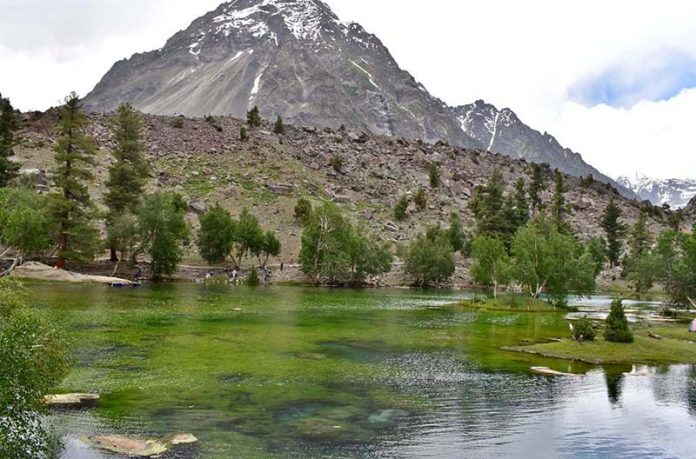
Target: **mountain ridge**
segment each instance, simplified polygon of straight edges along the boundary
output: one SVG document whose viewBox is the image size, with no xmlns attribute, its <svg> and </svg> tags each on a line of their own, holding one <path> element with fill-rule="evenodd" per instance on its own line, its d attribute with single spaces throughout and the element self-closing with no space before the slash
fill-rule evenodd
<svg viewBox="0 0 696 459">
<path fill-rule="evenodd" d="M 676 209 L 685 208 L 696 195 L 696 180 L 684 179 L 654 179 L 637 173 L 634 177 L 618 177 L 616 181 L 634 192 L 643 200 L 649 201 L 655 205 L 670 205 L 671 208 Z"/>
<path fill-rule="evenodd" d="M 375 134 L 431 142 L 443 141 L 459 147 L 483 149 L 550 165 L 575 176 L 590 175 L 615 187 L 626 197 L 637 198 L 635 194 L 586 163 L 581 156 L 563 147 L 550 135 L 542 134 L 527 126 L 509 109 L 500 111 L 510 123 L 487 141 L 484 135 L 466 127 L 461 118 L 463 108 L 474 106 L 451 107 L 433 95 L 408 72 L 402 69 L 378 37 L 365 31 L 358 23 L 342 23 L 326 3 L 317 0 L 233 0 L 192 21 L 190 26 L 174 35 L 158 50 L 142 53 L 116 63 L 84 100 L 86 109 L 98 112 L 113 111 L 122 101 L 129 101 L 142 112 L 160 115 L 182 114 L 195 117 L 226 115 L 242 118 L 251 106 L 258 106 L 267 117 L 281 116 L 290 124 L 334 128 L 342 126 Z"/>
</svg>

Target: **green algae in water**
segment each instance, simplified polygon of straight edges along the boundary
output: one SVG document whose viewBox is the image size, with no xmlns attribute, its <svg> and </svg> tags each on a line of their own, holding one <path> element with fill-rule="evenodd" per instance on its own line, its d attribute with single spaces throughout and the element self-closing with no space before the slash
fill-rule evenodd
<svg viewBox="0 0 696 459">
<path fill-rule="evenodd" d="M 76 365 L 59 390 L 96 392 L 104 394 L 97 409 L 81 413 L 54 413 L 53 420 L 62 432 L 73 438 L 96 432 L 161 437 L 174 432 L 191 432 L 201 440 L 197 448 L 200 458 L 265 457 L 369 456 L 381 450 L 383 456 L 423 455 L 419 443 L 409 444 L 412 438 L 427 438 L 431 425 L 452 447 L 465 448 L 467 438 L 488 454 L 499 452 L 501 432 L 519 431 L 519 424 L 538 422 L 542 410 L 560 410 L 564 399 L 587 389 L 582 385 L 572 388 L 567 382 L 529 376 L 529 366 L 559 366 L 559 361 L 499 350 L 503 347 L 568 335 L 563 312 L 530 314 L 472 310 L 456 306 L 463 296 L 455 293 L 393 290 L 339 290 L 280 287 L 255 289 L 175 284 L 131 290 L 113 290 L 99 286 L 71 286 L 36 284 L 29 287 L 38 309 L 73 337 Z M 592 366 L 564 362 L 563 370 L 575 373 L 591 370 Z M 438 450 L 439 439 L 428 445 L 432 455 L 449 455 L 457 450 Z M 599 378 L 601 398 L 607 399 L 604 376 Z M 612 387 L 626 387 L 613 376 Z M 612 399 L 620 399 L 614 388 Z"/>
</svg>

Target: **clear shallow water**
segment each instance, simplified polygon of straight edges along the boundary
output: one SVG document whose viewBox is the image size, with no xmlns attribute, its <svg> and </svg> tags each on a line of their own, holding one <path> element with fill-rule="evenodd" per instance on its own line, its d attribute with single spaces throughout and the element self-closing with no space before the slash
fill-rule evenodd
<svg viewBox="0 0 696 459">
<path fill-rule="evenodd" d="M 66 439 L 65 459 L 106 457 L 84 447 L 78 438 L 97 432 L 161 437 L 179 431 L 194 433 L 201 440 L 199 446 L 171 457 L 568 457 L 695 457 L 696 419 L 696 371 L 688 366 L 641 369 L 626 367 L 601 368 L 500 351 L 500 347 L 567 335 L 564 314 L 484 313 L 447 305 L 467 295 L 457 293 L 392 290 L 345 291 L 292 288 L 239 289 L 176 284 L 132 290 L 114 290 L 99 286 L 38 285 L 30 285 L 30 294 L 39 309 L 74 338 L 75 367 L 61 389 L 65 391 L 92 391 L 104 394 L 97 409 L 53 413 L 50 420 Z M 583 378 L 548 378 L 531 375 L 528 367 L 537 365 L 586 374 Z"/>
</svg>

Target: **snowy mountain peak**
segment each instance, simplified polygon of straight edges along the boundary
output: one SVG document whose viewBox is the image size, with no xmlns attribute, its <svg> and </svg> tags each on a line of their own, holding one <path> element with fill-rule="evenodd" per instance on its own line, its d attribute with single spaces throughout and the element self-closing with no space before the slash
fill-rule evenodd
<svg viewBox="0 0 696 459">
<path fill-rule="evenodd" d="M 649 201 L 655 205 L 662 205 L 666 204 L 675 209 L 684 208 L 696 195 L 696 180 L 680 179 L 653 179 L 643 174 L 636 174 L 632 177 L 619 177 L 617 181 L 628 188 L 635 192 L 641 199 Z"/>
</svg>

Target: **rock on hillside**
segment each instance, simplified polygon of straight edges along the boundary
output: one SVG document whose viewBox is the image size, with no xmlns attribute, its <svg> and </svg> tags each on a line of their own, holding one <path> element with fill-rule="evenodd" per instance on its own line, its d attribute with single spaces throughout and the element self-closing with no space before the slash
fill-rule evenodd
<svg viewBox="0 0 696 459">
<path fill-rule="evenodd" d="M 198 119 L 185 119 L 182 127 L 176 128 L 172 117 L 145 115 L 148 163 L 152 166 L 150 188 L 174 190 L 183 194 L 192 205 L 188 218 L 195 227 L 200 211 L 217 202 L 238 214 L 245 206 L 253 210 L 267 229 L 277 230 L 284 247 L 283 260 L 296 261 L 302 229 L 294 222 L 293 211 L 299 197 L 309 197 L 316 203 L 327 200 L 337 202 L 357 220 L 388 240 L 408 242 L 429 225 L 446 222 L 451 212 L 460 212 L 467 227 L 475 225 L 468 205 L 476 186 L 486 184 L 495 169 L 501 171 L 510 190 L 518 177 L 527 176 L 530 167 L 526 161 L 477 150 L 459 148 L 440 142 L 435 144 L 371 135 L 355 131 L 286 126 L 286 135 L 273 135 L 270 122 L 251 130 L 249 142 L 239 141 L 239 132 L 242 122 L 230 117 L 220 117 L 213 123 Z M 583 237 L 602 234 L 597 222 L 610 198 L 615 197 L 623 209 L 625 219 L 630 225 L 639 215 L 639 203 L 622 197 L 608 185 L 599 182 L 587 183 L 573 177 L 567 177 L 571 190 L 566 197 L 573 211 L 572 224 Z M 50 148 L 57 134 L 44 128 L 48 114 L 41 119 L 27 120 L 23 143 L 17 150 L 21 162 L 46 170 L 51 170 L 53 155 Z M 101 200 L 112 141 L 108 131 L 111 115 L 93 115 L 89 132 L 97 138 L 100 150 L 95 182 L 90 189 L 97 202 Z M 424 212 L 418 212 L 412 203 L 405 222 L 393 222 L 393 208 L 401 196 L 415 193 L 420 186 L 427 190 L 428 204 Z M 429 187 L 428 168 L 434 162 L 441 169 L 442 185 L 434 190 Z M 331 166 L 331 159 L 340 155 L 344 164 L 339 173 Z M 651 225 L 656 231 L 662 224 L 653 218 Z M 545 201 L 550 201 L 550 192 L 546 192 Z M 551 182 L 552 169 L 546 169 Z"/>
<path fill-rule="evenodd" d="M 375 133 L 434 141 L 443 140 L 462 146 L 478 146 L 460 128 L 441 101 L 433 97 L 407 72 L 401 69 L 381 41 L 356 23 L 342 23 L 326 4 L 317 0 L 234 0 L 226 3 L 192 23 L 189 28 L 174 35 L 162 49 L 137 55 L 117 63 L 85 99 L 86 108 L 97 111 L 112 111 L 121 101 L 130 101 L 143 112 L 164 115 L 183 114 L 188 116 L 231 115 L 240 118 L 255 104 L 269 118 L 281 115 L 287 122 L 299 125 L 328 126 L 336 128 L 342 125 Z"/>
<path fill-rule="evenodd" d="M 627 197 L 632 198 L 638 197 L 633 191 L 603 174 L 583 160 L 581 155 L 563 147 L 552 135 L 535 130 L 523 123 L 513 111 L 508 108 L 500 109 L 479 99 L 473 104 L 452 108 L 452 112 L 459 121 L 464 132 L 484 146 L 487 150 L 515 158 L 523 158 L 531 162 L 540 163 L 545 163 L 566 173 L 577 177 L 592 176 L 601 182 L 610 184 Z"/>
</svg>

